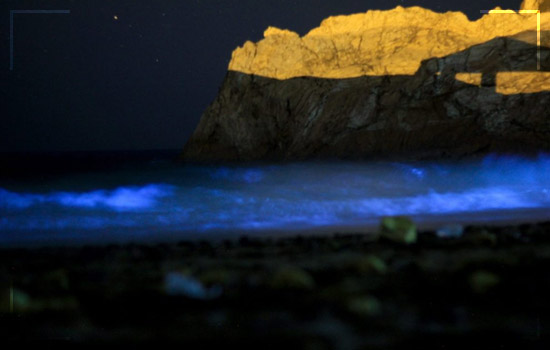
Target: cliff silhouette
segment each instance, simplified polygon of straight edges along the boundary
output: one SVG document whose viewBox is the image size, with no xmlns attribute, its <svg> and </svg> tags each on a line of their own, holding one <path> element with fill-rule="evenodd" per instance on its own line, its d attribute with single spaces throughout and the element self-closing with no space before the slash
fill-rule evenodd
<svg viewBox="0 0 550 350">
<path fill-rule="evenodd" d="M 550 116 L 547 107 L 550 103 L 550 49 L 537 45 L 536 21 L 532 15 L 507 14 L 489 14 L 472 23 L 461 13 L 438 14 L 417 7 L 407 9 L 399 8 L 388 11 L 370 11 L 365 14 L 328 18 L 321 26 L 301 38 L 291 32 L 283 33 L 277 29 L 268 29 L 264 40 L 254 45 L 254 55 L 249 55 L 253 48 L 248 43 L 234 52 L 230 67 L 216 100 L 209 106 L 183 152 L 184 159 L 198 161 L 287 160 L 314 158 L 359 158 L 396 157 L 419 158 L 462 157 L 493 151 L 529 152 L 550 150 Z M 319 51 L 313 63 L 305 64 L 311 57 L 283 47 L 293 47 L 313 38 L 315 33 L 332 39 L 334 54 L 325 60 Z M 354 29 L 358 33 L 378 33 L 370 38 L 381 47 L 377 52 L 361 57 L 365 43 L 360 43 L 355 50 L 342 48 L 346 42 L 353 46 L 359 35 L 349 35 Z M 426 32 L 416 24 L 430 24 L 430 18 L 440 21 L 436 31 Z M 464 33 L 476 32 L 472 38 L 457 39 L 459 28 Z M 357 25 L 366 18 L 378 18 L 378 24 Z M 550 33 L 544 29 L 540 34 L 544 45 Z M 510 28 L 502 22 L 516 24 L 517 28 Z M 547 17 L 543 12 L 543 27 L 547 24 Z M 548 1 L 539 2 L 537 6 L 546 5 Z"/>
</svg>

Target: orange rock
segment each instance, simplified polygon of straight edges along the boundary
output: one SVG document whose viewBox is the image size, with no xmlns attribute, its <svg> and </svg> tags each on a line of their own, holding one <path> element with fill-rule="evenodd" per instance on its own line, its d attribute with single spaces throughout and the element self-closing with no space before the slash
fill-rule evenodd
<svg viewBox="0 0 550 350">
<path fill-rule="evenodd" d="M 524 0 L 521 5 L 520 9 L 523 10 L 533 10 L 550 11 L 550 1 L 548 0 Z"/>
<path fill-rule="evenodd" d="M 413 75 L 418 69 L 422 61 L 429 58 L 447 56 L 500 36 L 509 36 L 526 31 L 536 31 L 537 25 L 536 14 L 520 14 L 516 13 L 496 14 L 488 14 L 476 21 L 471 21 L 461 12 L 438 13 L 419 7 L 404 8 L 400 6 L 388 11 L 371 10 L 365 13 L 329 17 L 303 37 L 292 31 L 269 27 L 264 34 L 264 39 L 256 43 L 247 42 L 233 52 L 229 70 L 278 79 L 306 76 L 325 78 L 348 78 L 371 75 Z M 550 6 L 550 1 L 526 0 L 521 8 L 536 7 L 545 8 Z M 546 13 L 542 15 L 542 27 L 547 29 L 550 18 Z"/>
</svg>

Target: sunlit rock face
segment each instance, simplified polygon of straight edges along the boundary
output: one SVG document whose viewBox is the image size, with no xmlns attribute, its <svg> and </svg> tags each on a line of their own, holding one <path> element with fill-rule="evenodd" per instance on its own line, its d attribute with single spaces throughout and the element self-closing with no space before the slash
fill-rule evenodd
<svg viewBox="0 0 550 350">
<path fill-rule="evenodd" d="M 330 18 L 303 38 L 292 32 L 269 27 L 265 39 L 256 44 L 248 43 L 234 52 L 229 71 L 216 99 L 203 115 L 197 129 L 184 149 L 184 159 L 199 161 L 334 158 L 408 157 L 413 159 L 460 157 L 495 151 L 550 151 L 550 50 L 545 47 L 547 17 L 543 16 L 542 47 L 537 46 L 537 15 L 511 13 L 489 14 L 473 23 L 460 13 L 439 14 L 416 7 Z M 546 1 L 535 4 L 523 4 L 523 8 L 548 5 Z"/>
<path fill-rule="evenodd" d="M 522 2 L 521 6 L 521 10 L 535 10 L 546 11 L 550 11 L 550 1 L 548 0 L 526 0 Z"/>
<path fill-rule="evenodd" d="M 329 78 L 348 78 L 369 75 L 385 75 L 414 74 L 420 66 L 421 61 L 429 58 L 446 56 L 500 36 L 508 36 L 529 30 L 534 31 L 537 27 L 536 14 L 487 14 L 477 21 L 471 21 L 461 12 L 438 13 L 420 7 L 398 8 L 387 11 L 374 11 L 346 16 L 336 16 L 325 19 L 320 26 L 302 37 L 293 32 L 270 27 L 264 32 L 264 39 L 257 43 L 247 42 L 233 52 L 229 70 L 279 79 L 285 79 L 302 76 Z M 534 9 L 548 7 L 548 1 L 539 4 L 528 3 L 523 7 Z M 550 22 L 548 16 L 544 16 L 544 23 Z"/>
</svg>

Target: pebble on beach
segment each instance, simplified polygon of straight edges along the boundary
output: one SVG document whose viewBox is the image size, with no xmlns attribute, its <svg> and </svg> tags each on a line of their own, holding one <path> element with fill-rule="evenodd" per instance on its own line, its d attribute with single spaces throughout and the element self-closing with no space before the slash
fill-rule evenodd
<svg viewBox="0 0 550 350">
<path fill-rule="evenodd" d="M 417 229 L 415 224 L 410 218 L 402 216 L 396 216 L 394 217 L 384 217 L 381 222 L 380 237 L 385 238 L 398 243 L 409 244 L 415 243 L 417 240 Z"/>
</svg>

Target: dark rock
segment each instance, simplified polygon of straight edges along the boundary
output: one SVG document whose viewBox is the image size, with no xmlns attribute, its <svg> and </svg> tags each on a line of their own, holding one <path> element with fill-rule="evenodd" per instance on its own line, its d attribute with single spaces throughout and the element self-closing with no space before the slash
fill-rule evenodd
<svg viewBox="0 0 550 350">
<path fill-rule="evenodd" d="M 184 148 L 182 159 L 196 161 L 288 160 L 296 159 L 319 158 L 409 157 L 417 159 L 431 157 L 461 157 L 479 153 L 498 151 L 531 152 L 550 149 L 550 92 L 522 93 L 522 85 L 515 94 L 504 94 L 497 92 L 495 79 L 498 72 L 521 72 L 536 71 L 536 46 L 526 43 L 523 37 L 534 33 L 523 33 L 513 37 L 497 38 L 449 56 L 425 60 L 414 75 L 368 76 L 345 79 L 329 79 L 306 77 L 279 80 L 229 71 L 216 99 L 203 115 L 196 130 Z M 481 86 L 457 80 L 457 73 L 483 74 Z M 550 67 L 550 50 L 542 48 L 541 56 L 543 71 Z"/>
</svg>

